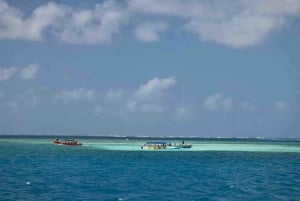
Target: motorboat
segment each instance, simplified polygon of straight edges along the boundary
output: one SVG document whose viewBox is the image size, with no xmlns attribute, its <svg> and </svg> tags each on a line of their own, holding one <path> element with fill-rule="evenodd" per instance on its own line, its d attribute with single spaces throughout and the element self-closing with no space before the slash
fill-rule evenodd
<svg viewBox="0 0 300 201">
<path fill-rule="evenodd" d="M 172 146 L 171 143 L 165 142 L 159 142 L 154 141 L 150 142 L 147 142 L 141 146 L 141 149 L 155 150 L 160 149 L 167 149 L 167 148 Z"/>
<path fill-rule="evenodd" d="M 71 139 L 67 139 L 61 140 L 57 138 L 52 142 L 57 145 L 61 145 L 76 146 L 81 145 L 83 144 L 79 142 L 79 141 Z"/>
</svg>

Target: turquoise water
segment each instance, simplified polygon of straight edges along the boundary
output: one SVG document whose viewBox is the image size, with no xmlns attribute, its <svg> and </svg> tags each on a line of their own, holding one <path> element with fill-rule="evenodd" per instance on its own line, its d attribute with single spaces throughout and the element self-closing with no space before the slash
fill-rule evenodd
<svg viewBox="0 0 300 201">
<path fill-rule="evenodd" d="M 193 144 L 193 149 L 180 151 L 143 151 L 138 147 L 148 139 L 117 139 L 79 138 L 84 145 L 76 147 L 52 145 L 53 138 L 0 138 L 0 200 L 300 200 L 300 141 L 290 140 L 281 140 L 197 139 L 188 139 L 184 142 Z M 180 143 L 182 139 L 167 139 L 167 141 Z"/>
</svg>

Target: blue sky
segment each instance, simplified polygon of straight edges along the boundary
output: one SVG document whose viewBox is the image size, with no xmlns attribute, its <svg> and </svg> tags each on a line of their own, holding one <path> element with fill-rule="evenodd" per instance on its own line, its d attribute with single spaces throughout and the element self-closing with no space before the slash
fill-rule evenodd
<svg viewBox="0 0 300 201">
<path fill-rule="evenodd" d="M 0 134 L 44 134 L 101 135 L 188 136 L 228 137 L 233 136 L 300 137 L 300 22 L 300 2 L 296 0 L 245 0 L 221 2 L 217 1 L 176 0 L 84 1 L 0 1 Z"/>
</svg>

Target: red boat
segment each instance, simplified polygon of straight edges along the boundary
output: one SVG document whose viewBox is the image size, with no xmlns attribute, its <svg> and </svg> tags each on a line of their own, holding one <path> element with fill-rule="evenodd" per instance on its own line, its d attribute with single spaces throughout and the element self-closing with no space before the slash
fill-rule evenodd
<svg viewBox="0 0 300 201">
<path fill-rule="evenodd" d="M 72 140 L 68 139 L 64 140 L 60 140 L 56 138 L 53 142 L 54 144 L 58 145 L 62 145 L 75 146 L 82 145 L 82 143 L 81 143 L 76 140 Z"/>
</svg>

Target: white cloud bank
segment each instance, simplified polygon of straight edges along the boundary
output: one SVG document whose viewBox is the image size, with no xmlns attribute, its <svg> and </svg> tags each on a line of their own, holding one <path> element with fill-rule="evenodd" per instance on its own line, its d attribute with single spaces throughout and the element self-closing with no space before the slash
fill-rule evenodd
<svg viewBox="0 0 300 201">
<path fill-rule="evenodd" d="M 127 10 L 123 9 L 113 1 L 106 1 L 101 4 L 96 4 L 93 9 L 77 10 L 70 8 L 68 9 L 70 10 L 62 20 L 62 22 L 55 24 L 55 32 L 57 37 L 62 41 L 67 43 L 76 44 L 83 44 L 90 45 L 97 44 L 110 43 L 114 35 L 118 33 L 119 29 L 123 22 L 125 22 L 127 18 Z"/>
<path fill-rule="evenodd" d="M 36 78 L 36 77 L 39 67 L 37 64 L 31 64 L 26 67 L 22 68 L 11 67 L 5 68 L 1 68 L 0 66 L 0 81 L 3 81 L 8 80 L 14 77 L 17 77 L 23 80 L 30 80 Z"/>
<path fill-rule="evenodd" d="M 225 98 L 222 94 L 218 93 L 216 93 L 206 98 L 203 103 L 203 108 L 206 110 L 211 110 L 215 111 L 220 110 L 225 110 L 231 107 L 232 103 L 232 100 L 229 98 Z"/>
<path fill-rule="evenodd" d="M 15 39 L 36 40 L 40 40 L 45 29 L 47 28 L 59 20 L 59 18 L 64 16 L 67 10 L 66 7 L 57 5 L 57 4 L 51 2 L 41 6 L 35 9 L 29 17 L 25 18 L 23 17 L 24 15 L 21 11 L 16 8 L 12 7 L 5 1 L 0 1 L 0 38 Z"/>
<path fill-rule="evenodd" d="M 166 24 L 176 27 L 173 30 L 183 29 L 198 36 L 201 41 L 212 42 L 236 48 L 241 48 L 253 46 L 260 43 L 270 36 L 272 32 L 284 29 L 288 27 L 290 23 L 298 19 L 300 15 L 300 0 L 251 0 L 221 1 L 189 0 L 129 0 L 124 2 L 120 2 L 109 0 L 96 4 L 91 9 L 85 9 L 75 8 L 69 5 L 57 4 L 52 2 L 39 6 L 30 13 L 25 15 L 22 11 L 14 7 L 10 6 L 8 2 L 0 0 L 0 39 L 18 39 L 38 41 L 42 39 L 45 32 L 46 32 L 56 37 L 61 41 L 66 43 L 91 45 L 98 44 L 110 43 L 115 35 L 119 33 L 122 25 L 133 23 L 134 26 L 135 19 L 141 18 L 144 22 L 137 26 L 134 31 L 135 37 L 142 42 L 152 42 L 159 41 L 159 33 L 166 30 Z"/>
<path fill-rule="evenodd" d="M 158 0 L 129 0 L 129 8 L 133 11 L 147 15 L 171 17 L 184 21 L 182 25 L 186 30 L 198 35 L 199 38 L 204 41 L 209 41 L 237 48 L 249 47 L 257 44 L 265 39 L 274 31 L 282 28 L 292 20 L 300 16 L 300 0 L 243 0 L 218 2 L 210 1 L 180 0 L 166 0 L 162 1 Z"/>
<path fill-rule="evenodd" d="M 11 6 L 6 1 L 0 1 L 0 39 L 20 39 L 37 41 L 43 39 L 43 34 L 46 30 L 50 30 L 49 33 L 53 34 L 63 42 L 75 44 L 88 44 L 109 43 L 111 40 L 113 35 L 117 33 L 121 24 L 127 17 L 126 10 L 119 8 L 119 5 L 115 4 L 114 1 L 106 1 L 101 4 L 97 4 L 91 9 L 76 9 L 66 5 L 58 4 L 51 2 L 36 8 L 28 17 L 24 17 L 24 14 L 18 9 Z"/>
</svg>

